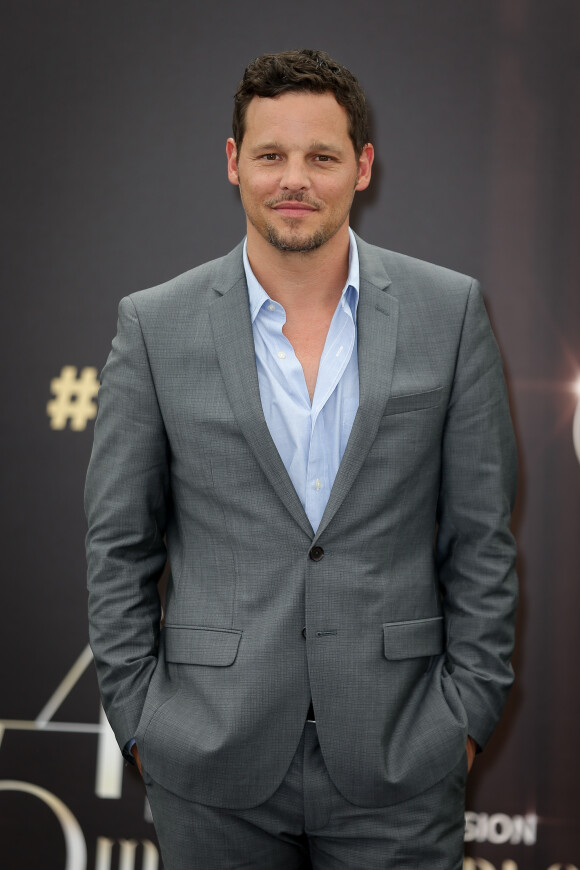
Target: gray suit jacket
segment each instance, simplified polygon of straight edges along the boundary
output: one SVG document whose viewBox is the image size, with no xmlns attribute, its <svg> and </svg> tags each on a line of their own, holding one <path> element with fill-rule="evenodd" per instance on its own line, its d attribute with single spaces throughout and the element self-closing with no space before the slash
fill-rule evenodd
<svg viewBox="0 0 580 870">
<path fill-rule="evenodd" d="M 360 406 L 320 527 L 314 534 L 271 438 L 261 407 L 241 247 L 159 287 L 134 294 L 120 302 L 118 334 L 102 376 L 98 416 L 86 490 L 90 630 L 104 706 L 121 747 L 135 736 L 146 773 L 173 792 L 199 802 L 230 807 L 256 806 L 276 790 L 296 750 L 312 696 L 322 754 L 335 785 L 350 802 L 365 806 L 385 805 L 405 799 L 438 781 L 461 759 L 468 731 L 483 747 L 497 722 L 512 680 L 511 659 L 516 590 L 514 541 L 508 527 L 516 483 L 516 459 L 501 362 L 476 282 L 468 277 L 358 241 L 361 275 L 358 323 Z M 157 583 L 168 554 L 172 565 L 162 629 Z"/>
</svg>

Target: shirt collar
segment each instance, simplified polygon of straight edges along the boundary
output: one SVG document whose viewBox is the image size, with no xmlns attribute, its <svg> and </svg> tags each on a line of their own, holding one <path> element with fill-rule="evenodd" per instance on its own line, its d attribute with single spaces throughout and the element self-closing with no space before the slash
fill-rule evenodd
<svg viewBox="0 0 580 870">
<path fill-rule="evenodd" d="M 359 271 L 359 259 L 356 241 L 353 231 L 349 226 L 349 270 L 346 283 L 341 294 L 341 303 L 343 307 L 348 304 L 354 321 L 356 322 L 356 313 L 358 304 L 360 276 Z M 251 320 L 253 324 L 263 305 L 272 301 L 255 276 L 251 268 L 247 254 L 247 237 L 243 246 L 243 262 L 249 297 Z"/>
</svg>

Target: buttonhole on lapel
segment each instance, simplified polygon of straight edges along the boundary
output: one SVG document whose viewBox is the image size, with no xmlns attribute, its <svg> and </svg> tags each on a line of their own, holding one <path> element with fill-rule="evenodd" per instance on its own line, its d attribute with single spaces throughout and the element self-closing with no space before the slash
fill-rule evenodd
<svg viewBox="0 0 580 870">
<path fill-rule="evenodd" d="M 336 629 L 335 630 L 319 631 L 315 632 L 317 637 L 332 636 L 336 636 L 338 632 Z"/>
</svg>

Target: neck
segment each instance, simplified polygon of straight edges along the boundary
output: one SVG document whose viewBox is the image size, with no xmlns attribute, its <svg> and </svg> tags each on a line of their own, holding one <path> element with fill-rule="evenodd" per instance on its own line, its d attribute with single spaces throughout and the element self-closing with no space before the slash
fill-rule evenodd
<svg viewBox="0 0 580 870">
<path fill-rule="evenodd" d="M 349 244 L 348 223 L 345 223 L 336 234 L 318 249 L 304 253 L 280 251 L 264 239 L 252 226 L 248 223 L 247 248 L 248 258 L 255 276 L 270 297 L 281 304 L 286 311 L 310 310 L 337 304 L 348 275 L 349 259 Z"/>
</svg>

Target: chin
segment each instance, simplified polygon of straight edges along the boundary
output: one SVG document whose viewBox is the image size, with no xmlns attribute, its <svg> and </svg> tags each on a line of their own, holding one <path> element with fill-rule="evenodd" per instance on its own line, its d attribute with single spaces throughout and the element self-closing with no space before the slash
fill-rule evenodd
<svg viewBox="0 0 580 870">
<path fill-rule="evenodd" d="M 281 235 L 273 226 L 269 225 L 266 228 L 265 239 L 278 250 L 287 252 L 302 253 L 306 253 L 320 248 L 331 236 L 322 229 L 308 236 L 297 237 L 290 235 Z"/>
</svg>

